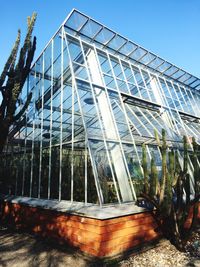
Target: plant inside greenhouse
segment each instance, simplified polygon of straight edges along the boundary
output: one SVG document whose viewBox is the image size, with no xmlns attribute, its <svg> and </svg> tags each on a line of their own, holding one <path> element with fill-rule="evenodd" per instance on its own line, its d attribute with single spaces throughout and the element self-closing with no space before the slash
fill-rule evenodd
<svg viewBox="0 0 200 267">
<path fill-rule="evenodd" d="M 183 154 L 183 164 L 182 169 L 180 164 L 178 151 L 174 151 L 173 148 L 168 148 L 165 135 L 167 135 L 163 129 L 162 134 L 162 140 L 161 142 L 156 132 L 155 134 L 162 157 L 162 177 L 159 179 L 154 157 L 152 155 L 151 164 L 151 171 L 147 172 L 146 147 L 147 146 L 143 145 L 143 158 L 142 163 L 144 175 L 144 186 L 141 195 L 147 202 L 151 204 L 150 208 L 154 207 L 155 211 L 154 216 L 165 237 L 166 237 L 180 250 L 185 250 L 185 245 L 191 233 L 198 226 L 198 205 L 200 197 L 200 169 L 198 163 L 200 159 L 200 147 L 193 137 L 193 151 L 188 151 L 188 145 L 186 136 L 183 137 L 183 145 L 184 149 Z M 194 167 L 193 172 L 193 181 L 191 181 L 188 171 L 188 158 L 189 152 Z M 187 226 L 187 220 L 191 209 L 193 214 L 191 223 Z"/>
<path fill-rule="evenodd" d="M 74 8 L 47 44 L 30 69 L 18 97 L 17 110 L 13 111 L 14 121 L 10 124 L 6 142 L 0 156 L 0 189 L 2 208 L 2 218 L 21 227 L 25 225 L 30 230 L 43 236 L 52 236 L 65 241 L 94 256 L 103 257 L 115 255 L 128 250 L 137 245 L 158 240 L 162 234 L 171 235 L 173 242 L 180 245 L 184 237 L 185 225 L 190 221 L 189 230 L 199 219 L 198 203 L 199 191 L 199 173 L 200 161 L 199 156 L 200 134 L 200 79 L 117 33 Z M 171 224 L 170 233 L 165 232 L 165 224 Z M 31 57 L 36 46 L 32 42 Z M 140 206 L 141 195 L 145 204 Z M 157 231 L 158 226 L 164 231 Z"/>
</svg>

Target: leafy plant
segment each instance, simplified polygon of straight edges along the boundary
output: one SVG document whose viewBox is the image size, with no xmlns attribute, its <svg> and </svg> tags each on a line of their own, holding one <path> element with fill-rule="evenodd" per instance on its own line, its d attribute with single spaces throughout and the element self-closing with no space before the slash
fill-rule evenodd
<svg viewBox="0 0 200 267">
<path fill-rule="evenodd" d="M 160 151 L 162 159 L 162 176 L 160 180 L 158 178 L 158 174 L 154 159 L 154 155 L 151 160 L 151 171 L 148 177 L 147 176 L 146 146 L 144 144 L 143 147 L 142 166 L 144 171 L 144 184 L 147 183 L 144 187 L 144 192 L 140 195 L 156 209 L 153 213 L 158 224 L 164 236 L 170 240 L 179 250 L 184 250 L 184 246 L 185 242 L 198 222 L 198 207 L 200 195 L 200 174 L 198 158 L 199 146 L 193 137 L 193 145 L 192 158 L 194 170 L 193 172 L 194 186 L 193 185 L 194 195 L 191 194 L 191 181 L 188 171 L 189 161 L 187 138 L 183 136 L 183 164 L 182 169 L 179 162 L 180 157 L 179 151 L 170 150 L 167 145 L 165 132 L 163 129 L 162 134 L 162 140 L 160 140 L 156 132 L 156 138 Z M 188 226 L 188 217 L 191 209 L 192 209 L 192 221 Z"/>
</svg>

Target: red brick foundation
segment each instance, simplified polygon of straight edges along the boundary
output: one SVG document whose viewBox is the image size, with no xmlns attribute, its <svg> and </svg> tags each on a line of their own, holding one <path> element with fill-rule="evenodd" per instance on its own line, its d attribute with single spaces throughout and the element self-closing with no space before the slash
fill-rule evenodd
<svg viewBox="0 0 200 267">
<path fill-rule="evenodd" d="M 146 212 L 110 219 L 103 220 L 84 217 L 84 216 L 65 214 L 54 210 L 50 210 L 6 202 L 2 203 L 2 214 L 1 219 L 18 228 L 26 229 L 40 235 L 58 240 L 60 242 L 65 242 L 73 246 L 78 248 L 82 251 L 94 256 L 101 257 L 108 257 L 120 254 L 135 247 L 157 239 L 161 236 L 156 230 L 157 226 L 150 212 Z"/>
<path fill-rule="evenodd" d="M 53 210 L 47 210 L 23 205 L 4 202 L 2 208 L 2 220 L 14 225 L 18 228 L 25 228 L 35 233 L 48 237 L 53 238 L 59 241 L 66 242 L 71 245 L 78 248 L 82 251 L 94 256 L 103 257 L 113 256 L 124 252 L 138 245 L 157 239 L 160 235 L 155 230 L 157 226 L 150 212 L 148 212 L 111 219 L 102 220 L 84 217 L 76 215 L 63 214 Z"/>
</svg>

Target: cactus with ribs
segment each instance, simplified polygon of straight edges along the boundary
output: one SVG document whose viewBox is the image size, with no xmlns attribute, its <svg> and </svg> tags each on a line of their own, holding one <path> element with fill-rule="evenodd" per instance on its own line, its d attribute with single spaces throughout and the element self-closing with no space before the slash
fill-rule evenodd
<svg viewBox="0 0 200 267">
<path fill-rule="evenodd" d="M 198 222 L 198 207 L 200 196 L 200 179 L 199 158 L 200 148 L 193 137 L 192 145 L 192 149 L 190 158 L 192 159 L 193 167 L 193 180 L 191 180 L 188 167 L 189 163 L 188 144 L 186 135 L 183 138 L 183 154 L 181 158 L 180 152 L 170 149 L 167 144 L 165 131 L 162 129 L 162 140 L 160 140 L 158 134 L 155 132 L 155 138 L 160 152 L 162 163 L 162 172 L 161 177 L 159 180 L 157 168 L 155 162 L 154 155 L 152 155 L 151 164 L 151 169 L 148 179 L 145 175 L 147 168 L 147 159 L 141 163 L 144 170 L 144 182 L 149 184 L 145 186 L 150 190 L 142 192 L 141 196 L 148 202 L 152 204 L 155 209 L 153 213 L 158 225 L 164 236 L 170 240 L 178 249 L 183 250 L 185 249 L 185 243 Z M 143 145 L 142 156 L 143 160 L 147 158 L 145 145 Z M 192 218 L 191 223 L 188 224 L 188 216 L 191 209 L 192 211 Z M 182 164 L 180 164 L 180 157 L 182 160 Z"/>
<path fill-rule="evenodd" d="M 0 115 L 0 153 L 2 153 L 4 147 L 7 140 L 8 135 L 10 126 L 17 121 L 21 119 L 28 106 L 30 102 L 32 97 L 30 92 L 27 98 L 23 105 L 16 115 L 17 105 L 19 104 L 19 100 L 20 94 L 30 71 L 31 65 L 34 55 L 36 47 L 36 37 L 32 38 L 32 34 L 36 19 L 36 13 L 33 13 L 33 15 L 27 19 L 27 31 L 23 45 L 20 50 L 18 57 L 18 53 L 20 44 L 21 34 L 19 29 L 14 46 L 8 59 L 0 76 L 0 90 L 1 94 Z"/>
</svg>

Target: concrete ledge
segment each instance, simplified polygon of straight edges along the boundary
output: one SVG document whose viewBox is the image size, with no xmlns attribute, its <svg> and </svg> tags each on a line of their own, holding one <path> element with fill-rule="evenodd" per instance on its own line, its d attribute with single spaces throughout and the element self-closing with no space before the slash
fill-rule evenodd
<svg viewBox="0 0 200 267">
<path fill-rule="evenodd" d="M 3 201 L 17 204 L 21 204 L 32 207 L 37 207 L 39 208 L 53 210 L 64 213 L 78 215 L 90 218 L 93 218 L 102 220 L 107 219 L 116 218 L 128 215 L 135 214 L 148 211 L 144 208 L 136 206 L 133 202 L 129 203 L 118 204 L 110 205 L 105 205 L 101 207 L 95 204 L 85 204 L 81 202 L 73 202 L 62 200 L 63 201 L 53 200 L 41 199 L 25 197 L 15 196 L 2 196 L 1 198 Z"/>
</svg>

